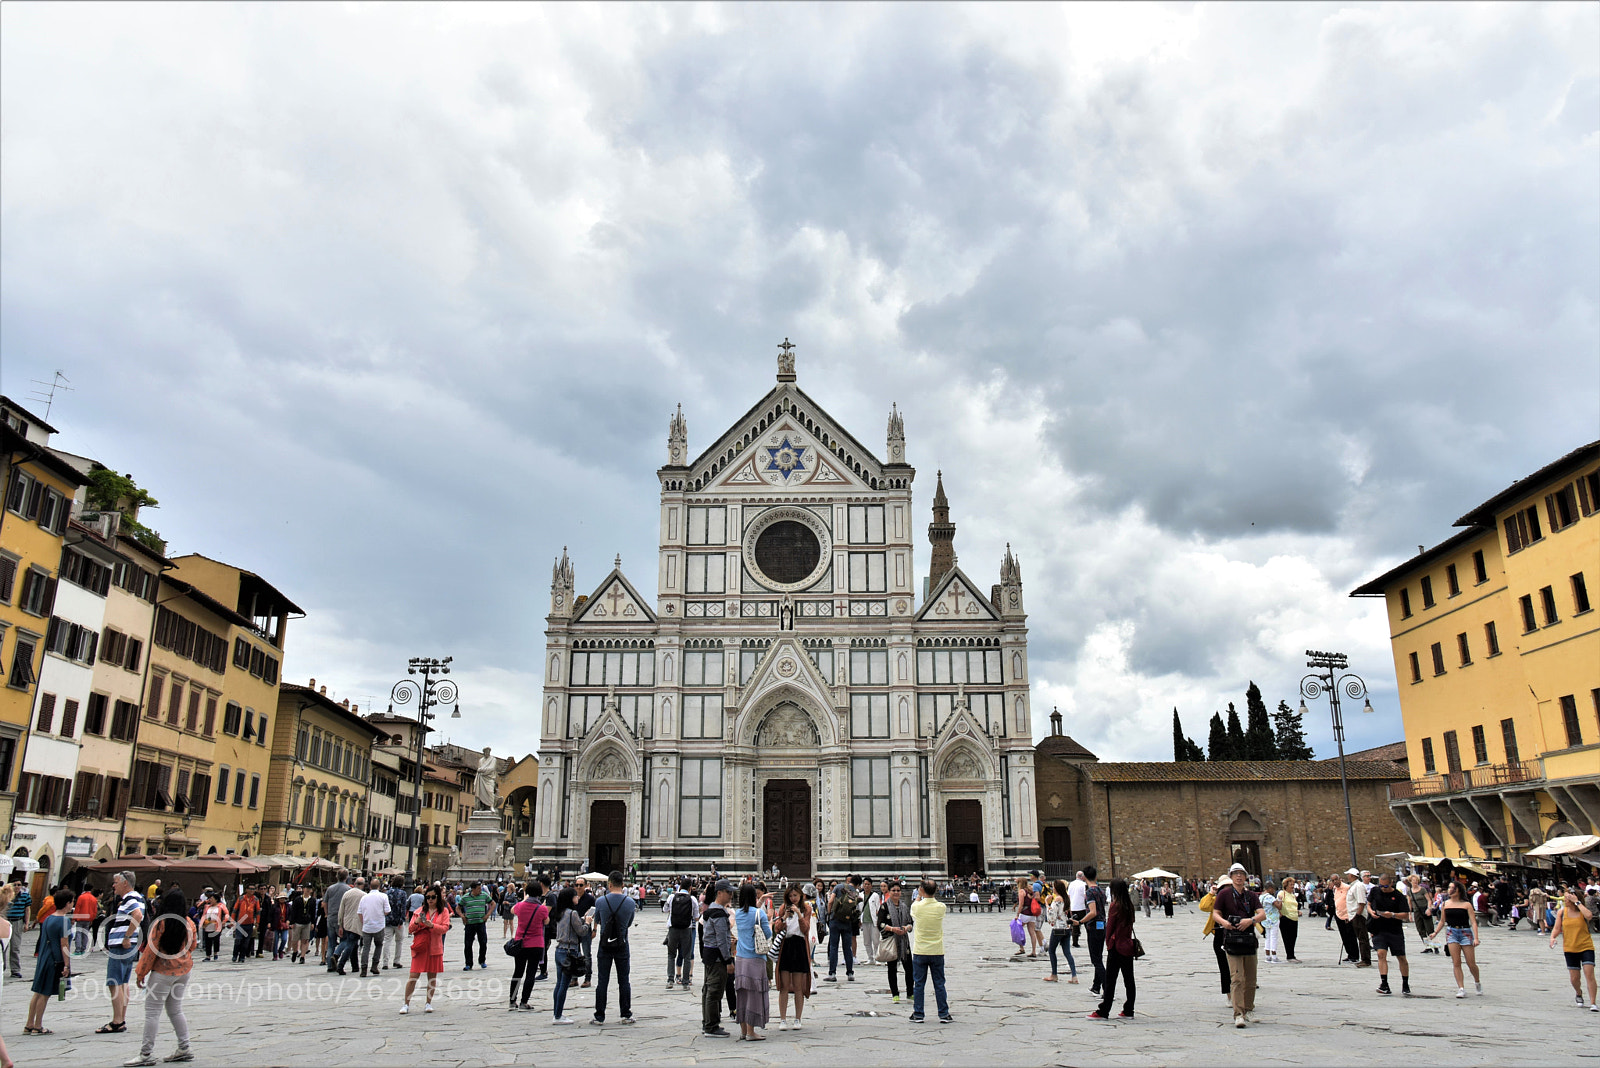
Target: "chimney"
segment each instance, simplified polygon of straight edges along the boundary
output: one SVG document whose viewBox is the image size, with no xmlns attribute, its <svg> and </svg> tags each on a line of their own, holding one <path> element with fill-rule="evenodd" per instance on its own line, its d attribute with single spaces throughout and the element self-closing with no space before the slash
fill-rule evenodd
<svg viewBox="0 0 1600 1068">
<path fill-rule="evenodd" d="M 316 679 L 313 676 L 309 681 L 309 688 L 315 691 L 317 687 Z"/>
<path fill-rule="evenodd" d="M 320 695 L 325 696 L 327 695 L 327 688 L 324 684 L 319 691 Z"/>
<path fill-rule="evenodd" d="M 340 703 L 342 708 L 349 709 L 349 699 L 343 699 Z"/>
<path fill-rule="evenodd" d="M 359 713 L 359 705 L 355 704 L 350 706 L 352 713 Z"/>
</svg>

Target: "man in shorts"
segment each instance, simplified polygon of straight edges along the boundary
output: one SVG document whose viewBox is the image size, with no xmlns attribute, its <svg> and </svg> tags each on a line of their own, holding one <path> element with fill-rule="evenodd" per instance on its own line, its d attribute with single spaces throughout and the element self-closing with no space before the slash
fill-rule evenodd
<svg viewBox="0 0 1600 1068">
<path fill-rule="evenodd" d="M 1397 958 L 1403 995 L 1410 996 L 1409 972 L 1404 939 L 1404 926 L 1410 919 L 1410 904 L 1407 896 L 1394 887 L 1394 872 L 1386 870 L 1379 875 L 1380 885 L 1370 889 L 1366 902 L 1367 924 L 1372 949 L 1376 951 L 1380 983 L 1376 991 L 1381 995 L 1392 995 L 1388 980 L 1388 956 L 1391 952 Z"/>
<path fill-rule="evenodd" d="M 113 877 L 112 890 L 116 902 L 112 919 L 108 922 L 105 943 L 108 955 L 106 984 L 109 990 L 112 1014 L 112 1020 L 98 1029 L 96 1033 L 120 1033 L 127 1030 L 126 1013 L 130 992 L 131 973 L 139 955 L 143 919 L 146 902 L 135 887 L 133 872 L 125 871 Z"/>
</svg>

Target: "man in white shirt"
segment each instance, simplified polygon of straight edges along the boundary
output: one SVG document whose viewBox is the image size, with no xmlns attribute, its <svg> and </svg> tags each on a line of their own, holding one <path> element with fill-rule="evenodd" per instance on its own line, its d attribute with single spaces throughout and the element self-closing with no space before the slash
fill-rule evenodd
<svg viewBox="0 0 1600 1068">
<path fill-rule="evenodd" d="M 369 960 L 381 965 L 386 922 L 390 907 L 387 894 L 382 888 L 382 880 L 374 878 L 371 889 L 362 895 L 358 908 L 361 925 L 361 977 L 369 976 Z M 371 956 L 374 943 L 377 949 L 376 957 Z M 377 968 L 372 968 L 370 973 L 376 975 Z M 400 936 L 396 928 L 396 937 Z"/>
<path fill-rule="evenodd" d="M 1081 921 L 1087 911 L 1086 900 L 1087 885 L 1083 876 L 1083 872 L 1080 870 L 1075 873 L 1075 878 L 1068 884 L 1068 895 L 1069 913 L 1074 921 Z M 1076 922 L 1072 928 L 1072 946 L 1079 947 L 1080 928 Z"/>
<path fill-rule="evenodd" d="M 862 939 L 865 947 L 867 961 L 874 963 L 880 942 L 880 933 L 877 926 L 878 909 L 882 902 L 881 894 L 877 891 L 873 880 L 866 879 L 863 886 L 863 892 L 866 896 L 865 908 L 861 918 Z"/>
<path fill-rule="evenodd" d="M 1347 909 L 1356 937 L 1360 958 L 1357 967 L 1371 967 L 1370 939 L 1367 926 L 1369 917 L 1368 902 L 1371 873 L 1367 871 L 1360 871 L 1358 879 L 1349 886 L 1346 899 Z"/>
</svg>

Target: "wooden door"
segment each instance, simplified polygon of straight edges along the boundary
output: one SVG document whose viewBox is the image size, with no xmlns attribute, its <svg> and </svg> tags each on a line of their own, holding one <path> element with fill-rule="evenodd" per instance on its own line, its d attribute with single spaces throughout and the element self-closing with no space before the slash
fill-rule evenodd
<svg viewBox="0 0 1600 1068">
<path fill-rule="evenodd" d="M 812 829 L 813 819 L 810 784 L 803 780 L 769 780 L 765 786 L 763 804 L 763 870 L 769 872 L 775 863 L 781 875 L 795 881 L 809 878 L 812 866 Z"/>
<path fill-rule="evenodd" d="M 1066 826 L 1048 826 L 1042 829 L 1042 860 L 1046 863 L 1069 863 L 1073 860 L 1071 828 Z"/>
<path fill-rule="evenodd" d="M 985 869 L 983 850 L 983 814 L 981 800 L 953 800 L 946 803 L 946 834 L 948 869 L 950 875 L 962 877 Z"/>
<path fill-rule="evenodd" d="M 622 869 L 624 864 L 625 831 L 626 823 L 626 803 L 619 800 L 604 800 L 592 802 L 590 818 L 590 870 L 605 873 Z"/>
</svg>

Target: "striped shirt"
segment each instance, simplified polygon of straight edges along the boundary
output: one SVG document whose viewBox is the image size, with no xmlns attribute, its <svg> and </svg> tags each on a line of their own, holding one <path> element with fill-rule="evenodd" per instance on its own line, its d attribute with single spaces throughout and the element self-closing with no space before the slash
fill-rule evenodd
<svg viewBox="0 0 1600 1068">
<path fill-rule="evenodd" d="M 142 912 L 146 904 L 145 899 L 136 890 L 131 890 L 124 894 L 118 904 L 115 915 L 107 927 L 105 939 L 107 948 L 120 950 L 138 948 L 141 932 L 139 923 L 133 919 L 134 912 Z"/>
</svg>

